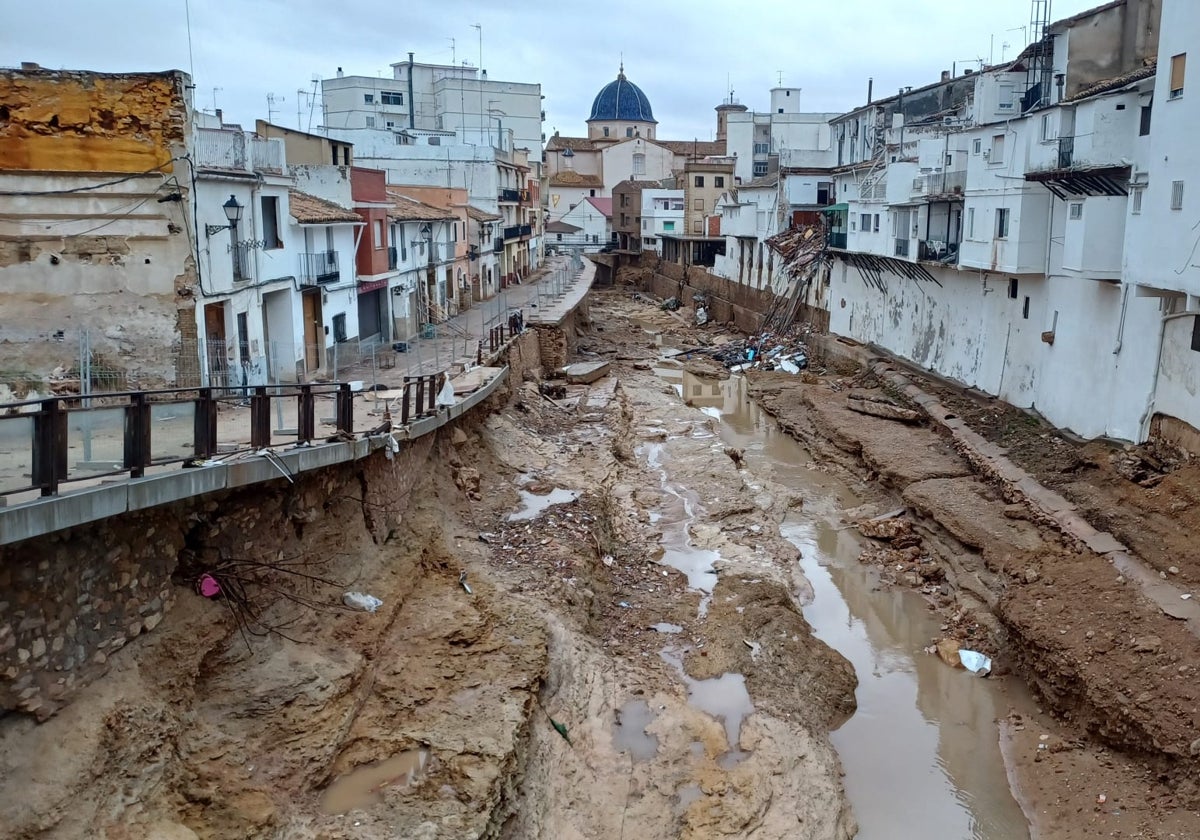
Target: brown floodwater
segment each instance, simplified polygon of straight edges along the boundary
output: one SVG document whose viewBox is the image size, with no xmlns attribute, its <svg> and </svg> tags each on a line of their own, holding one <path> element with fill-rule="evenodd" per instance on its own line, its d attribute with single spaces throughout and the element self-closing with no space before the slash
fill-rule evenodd
<svg viewBox="0 0 1200 840">
<path fill-rule="evenodd" d="M 999 721 L 1012 709 L 1031 715 L 1036 707 L 1023 684 L 1011 678 L 978 678 L 923 651 L 939 634 L 939 621 L 921 595 L 905 588 L 881 586 L 874 569 L 857 562 L 861 546 L 856 532 L 842 521 L 841 512 L 860 503 L 845 484 L 818 470 L 808 452 L 747 398 L 745 379 L 707 380 L 674 370 L 667 378 L 688 403 L 715 419 L 719 444 L 743 449 L 749 479 L 773 482 L 804 498 L 802 509 L 791 512 L 782 525 L 783 535 L 802 552 L 801 568 L 812 589 L 798 594 L 816 635 L 852 662 L 858 677 L 857 710 L 831 737 L 845 770 L 844 784 L 863 840 L 926 840 L 930 838 L 1017 840 L 1029 837 L 1028 823 L 1011 791 L 1000 746 Z"/>
</svg>

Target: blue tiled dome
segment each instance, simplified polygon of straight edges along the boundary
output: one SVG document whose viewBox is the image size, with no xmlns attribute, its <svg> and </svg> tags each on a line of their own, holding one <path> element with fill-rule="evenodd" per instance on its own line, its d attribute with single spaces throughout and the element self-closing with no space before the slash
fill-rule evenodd
<svg viewBox="0 0 1200 840">
<path fill-rule="evenodd" d="M 616 80 L 606 85 L 595 97 L 588 121 L 637 121 L 655 123 L 650 102 L 641 89 L 625 78 L 623 67 Z"/>
</svg>

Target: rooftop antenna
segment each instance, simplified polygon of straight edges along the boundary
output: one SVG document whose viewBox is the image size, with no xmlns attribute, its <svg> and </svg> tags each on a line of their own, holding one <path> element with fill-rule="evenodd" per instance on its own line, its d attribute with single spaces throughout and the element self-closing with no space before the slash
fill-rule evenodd
<svg viewBox="0 0 1200 840">
<path fill-rule="evenodd" d="M 190 21 L 190 4 L 189 0 L 184 0 L 185 10 L 185 17 L 188 43 L 189 63 L 189 74 L 191 74 L 193 85 L 195 81 L 192 41 L 192 35 Z"/>
<path fill-rule="evenodd" d="M 217 110 L 217 93 L 223 91 L 223 88 L 219 87 L 212 87 L 213 101 L 213 108 L 214 114 Z"/>
<path fill-rule="evenodd" d="M 783 70 L 777 70 L 778 82 L 778 86 L 782 87 L 783 74 Z"/>
<path fill-rule="evenodd" d="M 283 96 L 277 97 L 272 93 L 268 93 L 266 97 L 268 113 L 268 123 L 273 123 L 273 119 L 274 107 L 277 100 L 280 102 L 286 101 Z"/>
<path fill-rule="evenodd" d="M 309 105 L 309 115 L 307 129 L 310 133 L 312 129 L 313 113 L 317 99 L 317 92 L 321 79 L 320 75 L 314 72 L 311 79 L 312 88 L 312 92 L 308 99 Z"/>
<path fill-rule="evenodd" d="M 482 82 L 482 78 L 479 78 L 479 128 L 481 138 L 485 129 L 484 110 L 484 91 Z M 482 54 L 482 27 L 480 23 L 476 23 L 471 26 L 476 29 L 478 34 L 478 44 L 479 66 L 476 73 L 481 73 L 483 69 Z"/>
</svg>

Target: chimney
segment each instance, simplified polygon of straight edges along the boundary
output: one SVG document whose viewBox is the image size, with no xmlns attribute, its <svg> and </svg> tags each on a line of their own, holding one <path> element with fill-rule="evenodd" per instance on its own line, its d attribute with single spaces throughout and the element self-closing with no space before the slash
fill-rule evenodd
<svg viewBox="0 0 1200 840">
<path fill-rule="evenodd" d="M 21 64 L 21 70 L 24 72 L 33 72 L 41 69 L 39 64 L 36 62 L 29 62 L 23 61 Z"/>
<path fill-rule="evenodd" d="M 873 77 L 869 77 L 868 81 L 867 104 L 869 104 L 872 102 L 873 92 Z"/>
<path fill-rule="evenodd" d="M 946 82 L 950 80 L 951 76 L 951 72 L 948 70 L 942 70 L 941 73 L 941 82 Z"/>
<path fill-rule="evenodd" d="M 221 108 L 215 108 L 215 114 L 218 122 L 218 126 L 223 126 L 223 113 Z"/>
<path fill-rule="evenodd" d="M 482 69 L 481 72 L 481 76 L 483 81 L 487 81 L 488 77 L 486 69 Z"/>
<path fill-rule="evenodd" d="M 343 78 L 344 76 L 343 69 L 341 66 L 337 67 L 337 78 Z"/>
</svg>

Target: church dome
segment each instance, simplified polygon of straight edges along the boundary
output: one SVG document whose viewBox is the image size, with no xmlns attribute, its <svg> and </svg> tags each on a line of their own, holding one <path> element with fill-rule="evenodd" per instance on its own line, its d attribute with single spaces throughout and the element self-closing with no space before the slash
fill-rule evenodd
<svg viewBox="0 0 1200 840">
<path fill-rule="evenodd" d="M 639 87 L 626 79 L 622 66 L 617 79 L 604 87 L 595 97 L 588 122 L 601 121 L 620 121 L 656 123 L 649 100 Z"/>
</svg>

